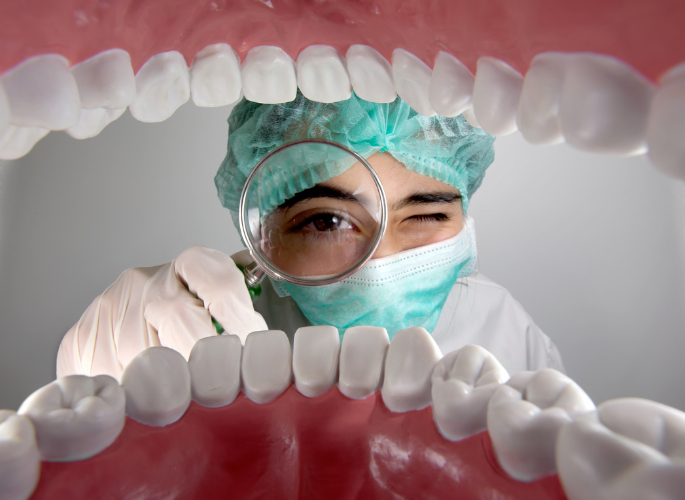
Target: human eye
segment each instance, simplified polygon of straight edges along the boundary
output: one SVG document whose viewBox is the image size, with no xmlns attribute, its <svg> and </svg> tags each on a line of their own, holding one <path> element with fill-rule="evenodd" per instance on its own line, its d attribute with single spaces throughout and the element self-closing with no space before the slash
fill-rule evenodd
<svg viewBox="0 0 685 500">
<path fill-rule="evenodd" d="M 349 214 L 345 214 L 337 211 L 326 211 L 306 214 L 302 214 L 294 219 L 288 231 L 290 233 L 302 233 L 306 232 L 317 233 L 328 233 L 346 230 L 357 230 L 356 226 L 349 216 Z"/>
<path fill-rule="evenodd" d="M 411 223 L 433 223 L 448 222 L 451 218 L 450 216 L 444 213 L 434 213 L 430 214 L 418 214 L 408 217 L 406 220 Z"/>
</svg>

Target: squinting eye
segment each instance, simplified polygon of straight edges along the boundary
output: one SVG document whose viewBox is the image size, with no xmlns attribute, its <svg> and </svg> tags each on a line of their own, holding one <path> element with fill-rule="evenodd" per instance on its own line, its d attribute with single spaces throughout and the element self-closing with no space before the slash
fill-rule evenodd
<svg viewBox="0 0 685 500">
<path fill-rule="evenodd" d="M 415 215 L 407 219 L 411 221 L 426 222 L 444 222 L 450 220 L 450 218 L 448 215 L 441 213 L 434 214 L 427 214 Z"/>
</svg>

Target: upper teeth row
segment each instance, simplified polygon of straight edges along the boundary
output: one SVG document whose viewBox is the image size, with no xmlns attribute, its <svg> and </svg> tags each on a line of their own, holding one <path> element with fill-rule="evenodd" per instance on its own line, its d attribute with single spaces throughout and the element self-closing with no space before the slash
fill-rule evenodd
<svg viewBox="0 0 685 500">
<path fill-rule="evenodd" d="M 395 49 L 391 64 L 371 46 L 353 44 L 344 57 L 330 46 L 312 45 L 301 51 L 295 62 L 278 46 L 258 46 L 249 51 L 242 64 L 231 46 L 222 43 L 209 46 L 197 53 L 189 70 L 181 53 L 173 51 L 153 55 L 134 76 L 129 55 L 119 48 L 103 52 L 70 68 L 64 57 L 52 53 L 30 58 L 0 77 L 0 160 L 22 157 L 50 130 L 65 130 L 75 138 L 93 137 L 128 108 L 133 116 L 142 122 L 162 122 L 191 97 L 197 106 L 224 106 L 239 100 L 241 92 L 252 102 L 279 103 L 294 100 L 298 87 L 307 98 L 325 103 L 348 99 L 353 89 L 360 98 L 375 102 L 391 102 L 398 94 L 422 115 L 456 116 L 464 112 L 469 121 L 496 135 L 508 134 L 520 129 L 526 139 L 535 144 L 551 144 L 566 141 L 582 150 L 615 154 L 639 154 L 648 151 L 656 166 L 685 178 L 685 144 L 680 139 L 685 127 L 685 65 L 678 66 L 665 75 L 658 91 L 647 79 L 616 58 L 594 54 L 541 53 L 534 58 L 525 78 L 505 62 L 489 57 L 480 58 L 475 78 L 459 60 L 444 51 L 437 55 L 433 69 L 404 49 Z"/>
<path fill-rule="evenodd" d="M 294 375 L 296 390 L 308 397 L 319 396 L 337 384 L 342 394 L 357 400 L 380 390 L 385 405 L 393 412 L 416 410 L 432 404 L 435 422 L 443 437 L 456 442 L 488 429 L 499 463 L 514 478 L 527 481 L 558 472 L 570 500 L 661 498 L 677 499 L 685 489 L 685 413 L 647 400 L 612 400 L 596 408 L 585 392 L 569 378 L 551 369 L 516 374 L 511 378 L 494 356 L 479 346 L 467 346 L 443 357 L 433 339 L 422 327 L 399 331 L 390 343 L 385 328 L 359 327 L 347 329 L 341 346 L 337 329 L 327 326 L 304 327 L 296 332 L 292 351 L 283 331 L 258 331 L 247 336 L 244 349 L 238 337 L 231 335 L 208 337 L 197 342 L 187 361 L 177 352 L 163 346 L 143 350 L 124 370 L 120 386 L 111 376 L 66 376 L 38 390 L 24 402 L 17 413 L 0 411 L 0 498 L 27 498 L 38 480 L 39 460 L 75 460 L 92 456 L 111 444 L 124 426 L 125 414 L 147 425 L 165 426 L 181 418 L 192 400 L 212 408 L 232 403 L 241 389 L 248 398 L 259 404 L 271 401 L 287 389 Z"/>
</svg>

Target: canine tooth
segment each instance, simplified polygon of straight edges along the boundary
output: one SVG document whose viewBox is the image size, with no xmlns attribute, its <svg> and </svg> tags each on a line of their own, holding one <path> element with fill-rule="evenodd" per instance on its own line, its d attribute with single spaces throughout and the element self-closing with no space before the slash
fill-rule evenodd
<svg viewBox="0 0 685 500">
<path fill-rule="evenodd" d="M 186 361 L 183 356 L 176 351 L 166 347 L 155 346 L 145 350 L 135 357 L 124 370 L 121 377 L 121 383 L 126 395 L 126 415 L 146 425 L 162 427 L 175 422 L 181 418 L 190 404 L 191 396 L 191 388 L 190 375 Z"/>
<path fill-rule="evenodd" d="M 7 129 L 0 135 L 0 159 L 10 160 L 19 158 L 25 155 L 32 149 L 34 145 L 49 133 L 49 130 L 37 127 L 18 127 L 10 124 Z"/>
<path fill-rule="evenodd" d="M 431 377 L 432 386 L 433 415 L 439 431 L 447 439 L 454 441 L 460 440 L 476 434 L 486 429 L 487 425 L 486 419 L 488 402 L 498 387 L 509 379 L 508 373 L 492 354 L 480 346 L 468 345 L 456 351 L 450 352 L 441 359 L 436 366 Z"/>
<path fill-rule="evenodd" d="M 336 383 L 338 374 L 338 362 L 340 347 L 339 333 L 336 327 L 323 325 L 299 328 L 295 333 L 293 347 L 293 372 L 296 386 L 299 392 L 308 397 L 315 397 L 328 391 Z"/>
<path fill-rule="evenodd" d="M 46 460 L 61 461 L 81 460 L 95 455 L 111 445 L 123 428 L 125 421 L 125 399 L 124 392 L 115 379 L 107 375 L 100 375 L 93 377 L 82 375 L 71 375 L 56 380 L 36 391 L 25 400 L 17 412 L 30 419 L 35 427 L 37 442 L 42 458 Z"/>
<path fill-rule="evenodd" d="M 432 73 L 432 70 L 420 59 L 404 49 L 395 49 L 392 56 L 392 68 L 395 87 L 399 96 L 421 115 L 429 117 L 434 116 L 436 113 L 431 104 L 429 98 L 429 90 Z"/>
<path fill-rule="evenodd" d="M 0 138 L 5 130 L 9 127 L 10 123 L 10 115 L 9 104 L 7 100 L 6 94 L 3 87 L 0 82 Z"/>
<path fill-rule="evenodd" d="M 383 382 L 385 359 L 390 342 L 386 328 L 366 326 L 350 327 L 345 331 L 342 341 L 339 365 L 339 389 L 342 394 L 352 399 L 364 399 L 379 390 Z"/>
<path fill-rule="evenodd" d="M 562 132 L 567 142 L 579 149 L 591 152 L 628 155 L 644 153 L 646 149 L 646 125 L 653 89 L 651 83 L 633 69 L 614 57 L 595 54 L 576 54 L 569 57 L 559 112 L 559 118 Z"/>
<path fill-rule="evenodd" d="M 179 52 L 170 51 L 153 55 L 140 69 L 135 77 L 136 89 L 136 96 L 129 108 L 132 116 L 142 122 L 161 122 L 168 118 L 182 105 L 187 102 L 190 96 L 190 87 L 188 71 L 185 59 Z"/>
<path fill-rule="evenodd" d="M 240 62 L 234 50 L 227 43 L 218 43 L 207 46 L 197 53 L 191 65 L 190 72 L 190 84 L 191 94 L 194 104 L 201 107 L 217 107 L 231 104 L 239 100 L 242 87 L 241 78 Z"/>
<path fill-rule="evenodd" d="M 345 61 L 339 52 L 333 47 L 322 45 L 312 45 L 299 52 L 297 59 L 297 77 L 298 85 L 303 95 L 311 100 L 324 103 L 330 103 L 350 99 L 352 89 Z"/>
<path fill-rule="evenodd" d="M 392 66 L 378 51 L 367 45 L 356 44 L 350 46 L 346 54 L 347 67 L 351 83 L 357 96 L 367 101 L 379 103 L 389 103 L 395 100 L 397 96 L 394 83 Z"/>
<path fill-rule="evenodd" d="M 472 99 L 474 78 L 470 71 L 455 57 L 441 50 L 436 57 L 429 88 L 429 100 L 433 108 L 439 115 L 447 117 L 455 117 L 472 107 Z"/>
<path fill-rule="evenodd" d="M 466 120 L 470 125 L 474 127 L 481 128 L 479 123 L 473 111 L 473 108 L 467 108 L 463 113 L 463 115 Z"/>
<path fill-rule="evenodd" d="M 561 373 L 551 369 L 544 369 L 535 373 L 523 372 L 498 388 L 490 400 L 487 412 L 487 426 L 498 460 L 505 471 L 514 478 L 523 481 L 530 481 L 555 472 L 555 443 L 560 428 L 572 421 L 572 417 L 594 409 L 594 404 L 581 388 L 573 381 Z"/>
<path fill-rule="evenodd" d="M 494 135 L 507 135 L 517 131 L 516 115 L 522 88 L 523 78 L 517 71 L 503 61 L 490 57 L 482 57 L 478 60 L 473 92 L 473 110 L 480 126 L 487 132 Z"/>
<path fill-rule="evenodd" d="M 81 107 L 85 109 L 105 108 L 110 109 L 126 108 L 132 102 L 136 95 L 136 83 L 129 54 L 121 49 L 112 49 L 100 53 L 72 67 L 71 71 L 78 85 Z"/>
<path fill-rule="evenodd" d="M 4 500 L 25 500 L 30 496 L 38 482 L 40 471 L 40 454 L 37 447 L 33 425 L 28 419 L 9 410 L 0 410 L 0 498 Z"/>
<path fill-rule="evenodd" d="M 295 99 L 297 92 L 297 81 L 294 63 L 288 54 L 279 47 L 271 46 L 259 46 L 251 49 L 246 56 L 242 65 L 242 72 L 243 92 L 246 99 L 263 104 L 275 104 L 289 102 Z"/>
<path fill-rule="evenodd" d="M 191 379 L 191 394 L 194 401 L 206 407 L 214 408 L 227 405 L 234 401 L 240 390 L 241 382 L 240 372 L 241 366 L 242 345 L 239 337 L 235 335 L 219 335 L 198 340 L 192 349 L 188 361 L 188 367 Z"/>
<path fill-rule="evenodd" d="M 126 111 L 126 107 L 118 109 L 108 109 L 104 108 L 86 109 L 82 109 L 78 123 L 75 125 L 66 129 L 66 133 L 76 139 L 85 139 L 97 136 L 107 125 L 120 117 Z"/>
<path fill-rule="evenodd" d="M 276 330 L 251 332 L 246 338 L 242 362 L 242 371 L 243 389 L 246 396 L 253 401 L 260 404 L 270 402 L 286 390 L 291 381 L 292 354 L 288 338 L 284 332 Z"/>
<path fill-rule="evenodd" d="M 559 110 L 565 73 L 565 64 L 569 55 L 561 53 L 550 52 L 537 55 L 533 60 L 529 69 L 524 78 L 520 100 L 516 119 L 518 127 L 525 139 L 532 144 L 556 144 L 564 141 L 559 121 Z"/>
<path fill-rule="evenodd" d="M 439 348 L 428 332 L 420 327 L 412 327 L 400 331 L 395 334 L 389 347 L 385 363 L 385 377 L 381 393 L 385 404 L 392 412 L 403 412 L 425 408 L 431 403 L 431 375 L 436 364 L 442 356 Z"/>
<path fill-rule="evenodd" d="M 53 130 L 63 130 L 75 124 L 78 120 L 81 107 L 77 85 L 65 58 L 56 54 L 45 54 L 27 59 L 3 75 L 2 81 L 9 104 L 12 125 L 26 127 L 37 127 Z"/>
</svg>

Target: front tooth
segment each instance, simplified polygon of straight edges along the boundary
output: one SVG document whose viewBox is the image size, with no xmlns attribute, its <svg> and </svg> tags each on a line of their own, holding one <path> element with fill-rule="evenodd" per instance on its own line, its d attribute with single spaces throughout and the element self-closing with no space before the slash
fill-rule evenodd
<svg viewBox="0 0 685 500">
<path fill-rule="evenodd" d="M 69 69 L 65 58 L 56 54 L 46 54 L 27 59 L 3 75 L 2 81 L 9 104 L 12 124 L 25 127 L 37 127 L 52 130 L 63 130 L 75 124 L 78 120 L 81 106 L 76 81 Z"/>
<path fill-rule="evenodd" d="M 187 102 L 190 96 L 190 88 L 188 70 L 185 59 L 179 52 L 169 51 L 152 56 L 140 69 L 135 77 L 136 89 L 136 96 L 129 108 L 132 116 L 142 122 L 161 122 L 168 118 L 183 104 Z"/>
<path fill-rule="evenodd" d="M 473 108 L 467 108 L 463 113 L 463 115 L 466 120 L 471 126 L 475 127 L 480 128 L 480 125 L 473 111 Z"/>
<path fill-rule="evenodd" d="M 6 94 L 3 87 L 0 82 L 0 138 L 5 130 L 9 127 L 10 123 L 10 115 L 9 104 L 7 100 Z"/>
<path fill-rule="evenodd" d="M 473 110 L 480 126 L 487 132 L 494 135 L 507 135 L 517 131 L 516 115 L 522 88 L 523 78 L 517 71 L 503 61 L 490 57 L 482 57 L 478 60 L 473 92 Z"/>
<path fill-rule="evenodd" d="M 339 52 L 333 47 L 322 45 L 313 45 L 306 48 L 299 53 L 297 59 L 297 77 L 298 85 L 303 95 L 310 100 L 325 103 L 330 103 L 350 99 L 352 90 L 350 79 L 346 67 L 345 61 Z"/>
<path fill-rule="evenodd" d="M 559 118 L 563 135 L 569 144 L 586 151 L 621 155 L 640 154 L 646 152 L 646 123 L 653 91 L 652 84 L 626 64 L 614 57 L 594 54 L 577 54 L 569 57 L 559 113 Z"/>
<path fill-rule="evenodd" d="M 20 158 L 29 152 L 37 142 L 48 134 L 50 130 L 37 127 L 18 127 L 10 124 L 5 131 L 0 136 L 0 159 L 10 160 Z"/>
<path fill-rule="evenodd" d="M 34 425 L 39 449 L 44 460 L 62 461 L 81 460 L 95 455 L 109 446 L 116 438 L 123 428 L 125 421 L 125 399 L 124 392 L 115 379 L 107 375 L 92 377 L 81 375 L 71 375 L 56 380 L 38 390 L 26 399 L 17 412 L 30 419 Z"/>
<path fill-rule="evenodd" d="M 339 365 L 340 369 L 338 386 L 341 393 L 351 399 L 364 399 L 379 390 L 383 381 L 385 359 L 390 342 L 386 328 L 366 326 L 350 327 L 345 331 L 342 341 Z"/>
<path fill-rule="evenodd" d="M 392 68 L 388 62 L 378 51 L 367 45 L 356 44 L 350 46 L 346 54 L 347 66 L 352 86 L 357 96 L 364 100 L 377 103 L 389 103 L 394 101 L 397 96 L 393 79 Z"/>
<path fill-rule="evenodd" d="M 420 327 L 412 327 L 400 331 L 395 334 L 389 347 L 385 363 L 385 378 L 381 392 L 385 404 L 392 412 L 403 412 L 425 408 L 431 403 L 431 375 L 436 364 L 442 356 L 439 348 L 428 332 Z"/>
<path fill-rule="evenodd" d="M 445 438 L 454 441 L 464 439 L 485 430 L 487 426 L 486 418 L 488 402 L 498 387 L 509 379 L 507 371 L 490 352 L 479 346 L 469 345 L 456 351 L 450 352 L 437 363 L 432 375 L 432 391 L 433 415 L 439 431 Z"/>
<path fill-rule="evenodd" d="M 190 84 L 191 94 L 194 104 L 201 107 L 217 107 L 231 104 L 240 99 L 241 86 L 240 61 L 232 47 L 225 43 L 217 43 L 206 47 L 196 54 L 190 69 Z"/>
<path fill-rule="evenodd" d="M 120 117 L 126 111 L 126 107 L 118 109 L 108 109 L 104 108 L 86 109 L 82 109 L 79 120 L 76 125 L 66 129 L 66 133 L 76 139 L 85 139 L 97 136 L 107 125 Z"/>
<path fill-rule="evenodd" d="M 470 71 L 456 58 L 450 54 L 440 51 L 435 61 L 429 88 L 429 100 L 434 110 L 440 115 L 446 117 L 455 117 L 472 107 L 472 99 L 474 78 Z"/>
<path fill-rule="evenodd" d="M 85 109 L 105 108 L 110 109 L 126 108 L 134 100 L 136 93 L 136 83 L 129 54 L 125 51 L 120 49 L 112 49 L 100 53 L 72 67 L 71 71 L 77 83 L 80 95 L 81 107 Z"/>
<path fill-rule="evenodd" d="M 338 360 L 340 348 L 339 334 L 337 328 L 330 326 L 323 325 L 299 328 L 294 336 L 293 355 L 293 371 L 296 387 L 300 393 L 308 397 L 315 397 L 326 392 L 335 385 L 338 373 Z"/>
<path fill-rule="evenodd" d="M 559 110 L 565 73 L 565 64 L 568 58 L 567 54 L 551 52 L 538 55 L 534 58 L 528 71 L 525 75 L 516 119 L 518 127 L 525 139 L 532 144 L 556 144 L 564 141 L 559 121 Z"/>
<path fill-rule="evenodd" d="M 269 402 L 285 391 L 291 382 L 292 362 L 291 348 L 285 332 L 274 330 L 251 332 L 246 338 L 242 362 L 242 371 L 243 389 L 246 396 L 253 401 L 260 404 Z"/>
<path fill-rule="evenodd" d="M 399 96 L 416 111 L 421 115 L 429 117 L 434 116 L 436 113 L 431 104 L 429 98 L 429 92 L 432 70 L 420 59 L 404 49 L 395 49 L 392 56 L 392 68 L 395 87 Z"/>
<path fill-rule="evenodd" d="M 573 381 L 561 373 L 551 369 L 544 369 L 536 373 L 524 372 L 513 377 L 507 384 L 500 386 L 490 400 L 487 412 L 487 426 L 498 460 L 505 471 L 514 478 L 523 481 L 530 481 L 555 472 L 555 443 L 560 428 L 569 423 L 574 416 L 594 409 L 594 404 L 581 388 Z"/>
<path fill-rule="evenodd" d="M 186 361 L 181 354 L 169 348 L 156 346 L 146 349 L 134 358 L 123 371 L 121 378 L 121 383 L 126 395 L 126 415 L 146 425 L 162 427 L 171 424 L 181 418 L 190 404 L 191 396 L 191 388 L 190 375 Z"/>
<path fill-rule="evenodd" d="M 266 104 L 275 104 L 289 102 L 295 99 L 297 92 L 297 82 L 294 63 L 288 54 L 279 47 L 273 46 L 259 46 L 251 49 L 246 56 L 242 65 L 242 77 L 243 91 L 245 98 L 251 101 Z"/>
<path fill-rule="evenodd" d="M 197 341 L 191 350 L 188 361 L 188 367 L 191 378 L 191 391 L 192 399 L 203 406 L 213 408 L 224 406 L 234 401 L 240 391 L 241 381 L 240 374 L 241 366 L 242 345 L 239 336 L 227 334 L 203 338 Z"/>
<path fill-rule="evenodd" d="M 37 447 L 33 425 L 28 419 L 9 410 L 0 410 L 0 498 L 4 500 L 25 500 L 30 496 L 38 482 L 40 474 L 40 454 Z"/>
</svg>

